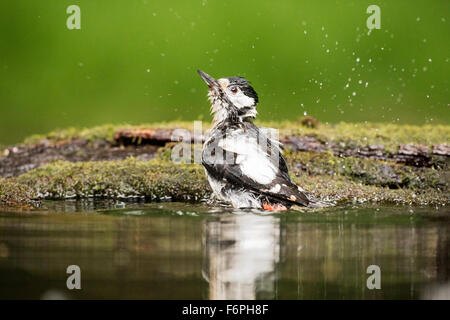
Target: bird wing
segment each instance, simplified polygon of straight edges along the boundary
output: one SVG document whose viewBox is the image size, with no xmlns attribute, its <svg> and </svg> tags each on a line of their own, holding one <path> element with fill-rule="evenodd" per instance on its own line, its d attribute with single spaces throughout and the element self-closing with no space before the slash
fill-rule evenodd
<svg viewBox="0 0 450 320">
<path fill-rule="evenodd" d="M 237 130 L 216 135 L 211 139 L 206 142 L 203 154 L 203 164 L 208 172 L 215 178 L 220 180 L 224 179 L 233 184 L 280 201 L 295 204 L 308 206 L 309 200 L 300 188 L 292 182 L 289 176 L 287 164 L 282 154 L 279 142 L 269 138 L 256 127 L 251 127 L 241 131 Z M 260 144 L 259 141 L 266 141 Z"/>
</svg>

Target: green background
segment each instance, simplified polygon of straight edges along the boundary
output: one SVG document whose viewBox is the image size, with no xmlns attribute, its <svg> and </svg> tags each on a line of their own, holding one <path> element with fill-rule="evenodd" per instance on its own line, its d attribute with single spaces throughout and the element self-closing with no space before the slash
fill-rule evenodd
<svg viewBox="0 0 450 320">
<path fill-rule="evenodd" d="M 19 143 L 25 136 L 68 126 L 90 126 L 106 123 L 125 123 L 136 124 L 156 121 L 210 119 L 205 86 L 194 70 L 201 69 L 216 77 L 240 75 L 249 78 L 260 96 L 259 118 L 263 120 L 294 120 L 306 113 L 324 122 L 365 121 L 411 123 L 450 123 L 449 75 L 450 31 L 449 22 L 450 0 L 332 1 L 217 1 L 83 0 L 1 0 L 0 5 L 0 144 Z M 66 26 L 66 7 L 75 3 L 81 7 L 81 30 L 68 30 Z M 368 34 L 366 9 L 371 3 L 381 7 L 381 28 Z"/>
</svg>

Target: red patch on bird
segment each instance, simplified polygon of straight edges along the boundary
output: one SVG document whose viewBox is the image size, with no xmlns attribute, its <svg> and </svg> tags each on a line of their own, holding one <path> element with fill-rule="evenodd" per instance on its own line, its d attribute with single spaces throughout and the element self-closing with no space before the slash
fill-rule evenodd
<svg viewBox="0 0 450 320">
<path fill-rule="evenodd" d="M 273 205 L 267 202 L 263 202 L 263 209 L 267 211 L 287 211 L 287 207 L 281 204 L 273 204 Z"/>
</svg>

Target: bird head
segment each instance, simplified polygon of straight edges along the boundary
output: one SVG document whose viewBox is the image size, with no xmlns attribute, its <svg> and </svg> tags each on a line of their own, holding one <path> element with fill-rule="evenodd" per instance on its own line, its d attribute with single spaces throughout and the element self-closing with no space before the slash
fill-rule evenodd
<svg viewBox="0 0 450 320">
<path fill-rule="evenodd" d="M 214 122 L 217 123 L 228 118 L 232 118 L 242 120 L 249 118 L 255 118 L 257 114 L 256 107 L 258 100 L 258 95 L 246 79 L 239 77 L 230 77 L 215 79 L 201 70 L 197 70 L 199 74 L 206 83 L 210 89 L 208 95 L 208 97 L 212 105 L 211 109 L 214 114 Z"/>
</svg>

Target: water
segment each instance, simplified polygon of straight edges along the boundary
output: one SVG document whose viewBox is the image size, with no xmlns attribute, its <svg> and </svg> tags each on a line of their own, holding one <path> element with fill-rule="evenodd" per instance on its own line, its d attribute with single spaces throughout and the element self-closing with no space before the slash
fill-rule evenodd
<svg viewBox="0 0 450 320">
<path fill-rule="evenodd" d="M 314 213 L 291 212 L 279 214 L 264 214 L 180 203 L 138 204 L 126 204 L 111 202 L 46 202 L 43 209 L 33 213 L 0 212 L 0 299 L 10 298 L 127 299 L 390 299 L 450 298 L 449 260 L 450 242 L 450 215 L 448 210 L 429 208 L 414 209 L 402 207 L 376 208 L 336 208 Z M 81 269 L 81 290 L 67 290 L 66 285 L 68 265 L 78 265 Z M 369 290 L 366 286 L 367 275 L 366 270 L 369 265 L 379 265 L 381 272 L 381 289 Z"/>
</svg>

